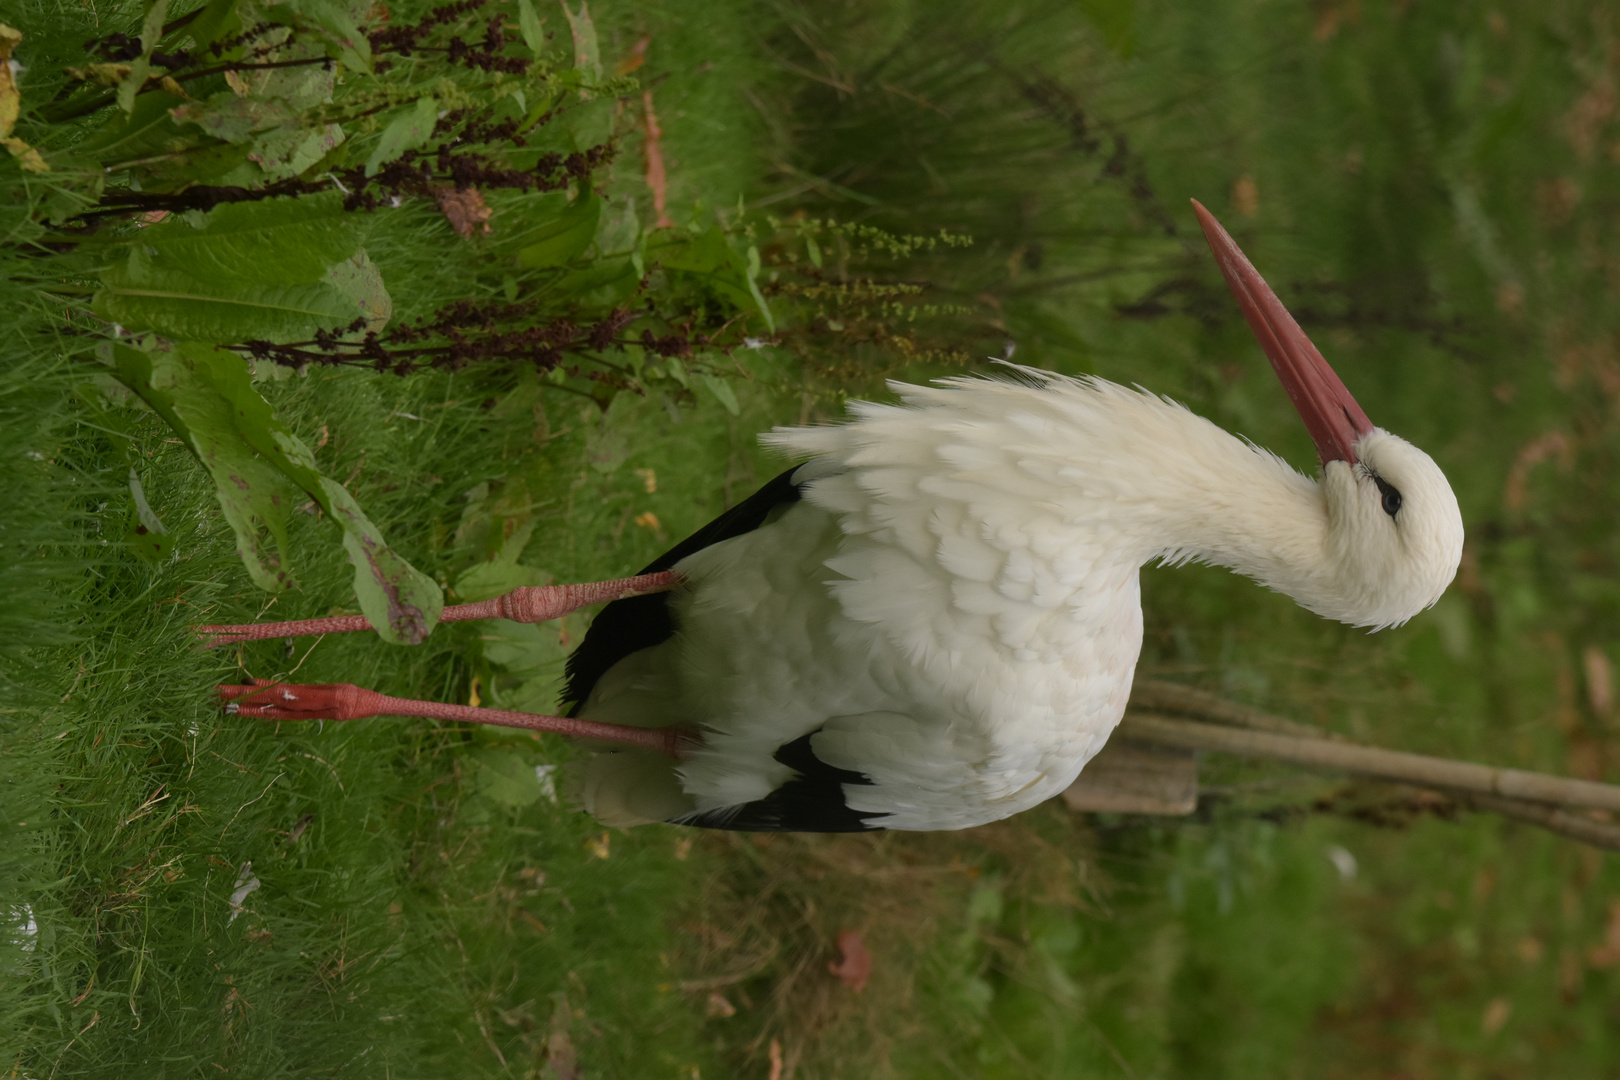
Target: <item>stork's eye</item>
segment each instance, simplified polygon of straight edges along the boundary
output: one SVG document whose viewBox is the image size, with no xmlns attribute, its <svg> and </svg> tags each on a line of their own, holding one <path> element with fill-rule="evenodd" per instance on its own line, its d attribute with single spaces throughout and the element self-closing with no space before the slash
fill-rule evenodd
<svg viewBox="0 0 1620 1080">
<path fill-rule="evenodd" d="M 1402 507 L 1402 497 L 1400 492 L 1379 476 L 1374 474 L 1373 478 L 1381 494 L 1382 507 L 1387 514 L 1394 518 Z"/>
</svg>

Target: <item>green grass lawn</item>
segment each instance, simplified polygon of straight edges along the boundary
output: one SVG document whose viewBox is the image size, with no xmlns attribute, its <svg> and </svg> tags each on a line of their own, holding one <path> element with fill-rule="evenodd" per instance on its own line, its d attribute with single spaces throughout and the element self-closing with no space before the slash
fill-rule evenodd
<svg viewBox="0 0 1620 1080">
<path fill-rule="evenodd" d="M 8 246 L 0 304 L 0 451 L 8 476 L 0 539 L 0 831 L 0 1058 L 17 1077 L 246 1075 L 584 1076 L 781 1077 L 1607 1077 L 1620 1061 L 1619 871 L 1613 858 L 1484 815 L 1444 821 L 1400 793 L 1209 759 L 1200 814 L 1186 822 L 1080 818 L 1054 805 L 988 828 L 943 836 L 731 837 L 656 827 L 606 833 L 546 788 L 572 750 L 552 738 L 386 718 L 314 727 L 233 720 L 218 713 L 211 687 L 244 676 L 354 682 L 388 693 L 543 710 L 580 618 L 538 628 L 457 623 L 408 648 L 357 635 L 201 651 L 191 625 L 354 609 L 350 572 L 325 519 L 292 515 L 298 587 L 273 602 L 249 582 L 204 471 L 156 417 L 107 399 L 83 340 L 65 333 L 36 256 Z M 672 218 L 686 225 L 762 213 L 973 237 L 973 247 L 876 262 L 874 272 L 927 283 L 958 350 L 1144 383 L 1309 467 L 1311 448 L 1234 313 L 1184 206 L 1195 195 L 1225 220 L 1377 421 L 1430 450 L 1454 481 L 1470 532 L 1462 574 L 1442 603 L 1404 628 L 1371 636 L 1324 622 L 1219 570 L 1148 570 L 1146 674 L 1182 680 L 1382 746 L 1620 780 L 1620 723 L 1603 677 L 1620 652 L 1614 465 L 1620 434 L 1614 206 L 1620 192 L 1619 29 L 1599 2 L 1487 5 L 677 3 L 593 6 L 604 68 L 630 67 L 658 110 Z M 833 412 L 843 393 L 880 394 L 883 375 L 927 378 L 948 366 L 821 327 L 800 349 L 738 352 L 735 415 L 718 394 L 618 396 L 607 410 L 515 370 L 396 376 L 327 369 L 256 384 L 330 477 L 349 486 L 400 553 L 462 597 L 494 551 L 545 581 L 627 574 L 776 471 L 754 433 Z M 500 268 L 421 207 L 381 219 L 368 245 L 403 315 L 503 288 Z M 118 21 L 109 8 L 34 5 L 1 15 L 57 60 Z M 603 189 L 650 221 L 637 91 L 611 121 L 622 142 Z M 129 551 L 131 466 L 176 543 L 172 560 L 146 563 Z M 826 973 L 841 930 L 861 931 L 877 962 L 860 996 Z M 539 7 L 547 30 L 568 36 L 561 9 Z"/>
</svg>

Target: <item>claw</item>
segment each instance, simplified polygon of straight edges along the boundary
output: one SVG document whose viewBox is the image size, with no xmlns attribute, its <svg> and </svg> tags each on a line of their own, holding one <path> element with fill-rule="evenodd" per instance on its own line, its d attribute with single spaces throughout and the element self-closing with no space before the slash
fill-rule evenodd
<svg viewBox="0 0 1620 1080">
<path fill-rule="evenodd" d="M 251 685 L 223 685 L 216 689 L 227 713 L 253 718 L 284 720 L 353 720 L 376 715 L 383 710 L 385 702 L 383 695 L 349 684 L 296 685 L 254 679 Z"/>
</svg>

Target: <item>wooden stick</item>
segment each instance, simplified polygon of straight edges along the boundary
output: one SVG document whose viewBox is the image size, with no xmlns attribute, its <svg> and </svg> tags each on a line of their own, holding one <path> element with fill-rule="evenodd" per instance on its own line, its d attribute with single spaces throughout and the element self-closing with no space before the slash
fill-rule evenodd
<svg viewBox="0 0 1620 1080">
<path fill-rule="evenodd" d="M 1138 679 L 1131 689 L 1130 708 L 1166 713 L 1179 714 L 1220 724 L 1290 735 L 1326 739 L 1339 742 L 1350 742 L 1338 734 L 1269 714 L 1223 698 L 1212 692 L 1161 680 Z"/>
<path fill-rule="evenodd" d="M 1138 680 L 1132 690 L 1131 705 L 1136 710 L 1177 713 L 1224 725 L 1345 745 L 1355 745 L 1342 736 L 1279 717 L 1219 697 L 1211 692 L 1159 680 Z M 1542 802 L 1460 790 L 1436 783 L 1421 786 L 1443 789 L 1459 804 L 1471 810 L 1494 812 L 1600 848 L 1620 851 L 1620 824 L 1605 822 Z"/>
<path fill-rule="evenodd" d="M 1388 750 L 1321 738 L 1232 727 L 1177 718 L 1145 711 L 1129 712 L 1119 730 L 1129 738 L 1188 749 L 1211 750 L 1240 756 L 1269 758 L 1314 768 L 1340 771 L 1426 787 L 1438 787 L 1480 795 L 1526 800 L 1537 803 L 1620 812 L 1620 786 Z"/>
<path fill-rule="evenodd" d="M 1457 801 L 1472 809 L 1495 812 L 1503 816 L 1524 822 L 1593 846 L 1609 850 L 1620 851 L 1620 824 L 1604 822 L 1560 808 L 1518 800 L 1485 795 L 1460 793 L 1456 795 Z"/>
</svg>

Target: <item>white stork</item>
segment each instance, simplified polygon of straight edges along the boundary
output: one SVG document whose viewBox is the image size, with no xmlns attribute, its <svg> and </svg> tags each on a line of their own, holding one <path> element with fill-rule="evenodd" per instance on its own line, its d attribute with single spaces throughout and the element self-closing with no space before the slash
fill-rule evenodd
<svg viewBox="0 0 1620 1080">
<path fill-rule="evenodd" d="M 220 691 L 244 716 L 349 718 L 385 712 L 518 724 L 609 740 L 583 764 L 583 805 L 607 825 L 662 821 L 721 829 L 816 831 L 961 829 L 1008 817 L 1062 792 L 1101 748 L 1124 713 L 1142 640 L 1139 571 L 1147 562 L 1212 562 L 1246 575 L 1325 617 L 1374 629 L 1402 623 L 1437 601 L 1458 567 L 1464 534 L 1457 502 L 1441 470 L 1424 451 L 1374 425 L 1225 231 L 1196 201 L 1193 206 L 1229 285 L 1317 445 L 1323 474 L 1314 480 L 1166 398 L 1104 381 L 1012 367 L 1013 378 L 950 378 L 928 387 L 892 383 L 899 404 L 854 403 L 847 424 L 774 430 L 765 441 L 805 460 L 625 582 L 528 591 L 528 598 L 465 606 L 456 617 L 545 617 L 614 595 L 568 663 L 568 717 L 544 718 L 387 698 L 351 687 L 223 686 Z M 313 624 L 209 628 L 220 640 L 312 631 Z"/>
</svg>

